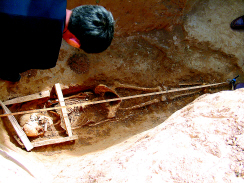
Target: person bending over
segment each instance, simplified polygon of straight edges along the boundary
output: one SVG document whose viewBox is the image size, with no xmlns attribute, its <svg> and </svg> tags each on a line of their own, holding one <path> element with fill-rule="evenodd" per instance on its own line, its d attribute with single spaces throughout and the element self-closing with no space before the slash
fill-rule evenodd
<svg viewBox="0 0 244 183">
<path fill-rule="evenodd" d="M 0 11 L 1 27 L 0 32 L 2 45 L 0 51 L 1 55 L 0 78 L 4 80 L 15 82 L 20 80 L 20 73 L 32 69 L 48 69 L 56 66 L 57 61 L 62 39 L 63 38 L 67 43 L 88 53 L 98 53 L 104 51 L 110 46 L 114 33 L 114 20 L 112 14 L 103 7 L 95 5 L 86 5 L 77 7 L 71 10 L 66 10 L 66 0 L 0 0 Z"/>
</svg>

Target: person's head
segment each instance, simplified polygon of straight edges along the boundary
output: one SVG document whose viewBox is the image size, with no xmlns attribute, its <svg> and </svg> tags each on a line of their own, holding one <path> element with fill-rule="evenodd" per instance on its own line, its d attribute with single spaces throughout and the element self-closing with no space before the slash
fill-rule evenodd
<svg viewBox="0 0 244 183">
<path fill-rule="evenodd" d="M 75 45 L 88 53 L 98 53 L 103 51 L 107 49 L 110 45 L 112 41 L 114 33 L 114 20 L 111 12 L 107 11 L 104 7 L 95 5 L 85 5 L 81 6 L 72 9 L 71 15 L 69 19 L 67 30 L 68 34 L 64 32 L 63 38 L 69 43 L 70 40 L 67 40 L 67 35 L 71 33 L 78 39 L 77 42 L 79 46 Z"/>
</svg>

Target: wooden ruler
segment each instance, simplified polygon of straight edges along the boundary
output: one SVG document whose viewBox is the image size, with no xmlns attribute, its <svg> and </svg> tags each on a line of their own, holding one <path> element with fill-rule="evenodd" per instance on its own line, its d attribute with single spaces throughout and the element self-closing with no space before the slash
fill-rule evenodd
<svg viewBox="0 0 244 183">
<path fill-rule="evenodd" d="M 5 113 L 8 114 L 8 117 L 11 123 L 17 134 L 21 140 L 25 147 L 27 151 L 29 151 L 34 148 L 32 144 L 25 133 L 22 129 L 14 116 L 12 115 L 10 110 L 4 105 L 2 101 L 0 101 L 0 105 L 1 105 Z"/>
<path fill-rule="evenodd" d="M 72 135 L 71 125 L 68 117 L 68 113 L 66 108 L 65 106 L 65 102 L 63 96 L 60 84 L 58 82 L 56 85 L 55 83 L 55 88 L 58 98 L 60 106 L 64 107 L 64 108 L 61 108 L 62 116 L 63 119 L 65 123 L 66 130 L 70 138 Z"/>
</svg>

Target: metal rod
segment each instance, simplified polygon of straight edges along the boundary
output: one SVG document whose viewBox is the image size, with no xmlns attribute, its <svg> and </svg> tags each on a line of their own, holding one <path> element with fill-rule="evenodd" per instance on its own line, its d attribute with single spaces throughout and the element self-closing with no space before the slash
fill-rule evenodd
<svg viewBox="0 0 244 183">
<path fill-rule="evenodd" d="M 11 115 L 16 115 L 32 113 L 41 112 L 47 111 L 60 109 L 70 107 L 80 107 L 80 106 L 84 108 L 85 106 L 90 105 L 105 103 L 121 100 L 125 100 L 130 99 L 156 95 L 172 93 L 177 92 L 189 90 L 211 87 L 226 84 L 230 84 L 227 82 L 221 82 L 223 83 L 218 83 L 205 85 L 190 87 L 174 89 L 170 90 L 155 92 L 143 94 L 136 95 L 123 97 L 110 99 L 101 100 L 97 101 L 87 102 L 82 102 L 78 104 L 74 104 L 65 106 L 53 107 L 49 108 L 32 110 L 26 111 L 15 112 L 8 114 L 1 114 L 0 117 L 5 117 Z"/>
</svg>

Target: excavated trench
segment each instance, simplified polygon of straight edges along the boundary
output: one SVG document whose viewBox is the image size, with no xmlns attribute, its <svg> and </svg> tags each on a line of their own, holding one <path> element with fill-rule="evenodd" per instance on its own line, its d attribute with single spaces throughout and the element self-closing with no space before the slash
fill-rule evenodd
<svg viewBox="0 0 244 183">
<path fill-rule="evenodd" d="M 229 27 L 229 23 L 238 15 L 237 9 L 241 7 L 231 1 L 226 0 L 224 4 L 217 0 L 213 2 L 191 1 L 133 1 L 123 2 L 119 1 L 72 1 L 68 2 L 68 9 L 81 4 L 98 4 L 104 6 L 112 12 L 116 21 L 115 36 L 111 46 L 105 52 L 98 54 L 87 54 L 80 50 L 71 47 L 63 41 L 56 67 L 48 70 L 30 70 L 21 74 L 22 78 L 20 82 L 15 83 L 0 81 L 1 89 L 1 100 L 5 101 L 17 97 L 25 96 L 47 90 L 53 91 L 54 83 L 60 83 L 65 97 L 69 97 L 65 101 L 67 105 L 76 104 L 82 101 L 91 101 L 138 95 L 163 90 L 196 86 L 224 82 L 239 75 L 238 82 L 243 82 L 243 46 L 238 37 L 244 33 L 232 31 Z M 25 152 L 16 140 L 14 131 L 6 118 L 1 121 L 1 128 L 0 143 L 34 159 L 44 163 L 45 167 L 56 177 L 55 181 L 59 183 L 59 177 L 54 167 L 65 157 L 76 157 L 102 151 L 107 148 L 125 141 L 140 133 L 151 129 L 162 123 L 172 114 L 205 93 L 213 93 L 225 90 L 231 90 L 231 86 L 227 84 L 219 86 L 162 95 L 155 95 L 125 100 L 103 104 L 90 105 L 84 108 L 78 107 L 74 109 L 69 109 L 69 118 L 72 124 L 73 134 L 78 135 L 78 139 L 70 142 L 34 148 L 31 152 Z M 43 100 L 12 105 L 8 108 L 13 112 L 59 106 L 55 101 L 55 94 L 51 97 Z M 36 138 L 30 137 L 31 141 L 67 136 L 60 118 L 60 109 L 52 112 L 45 112 L 54 119 L 55 128 L 46 134 Z M 101 84 L 106 86 L 109 91 L 102 94 L 95 90 Z M 108 108 L 120 104 L 110 118 Z M 237 10 L 227 17 L 223 12 L 228 12 L 232 9 Z M 76 158 L 71 158 L 75 165 Z M 20 114 L 15 119 L 20 120 Z"/>
</svg>

